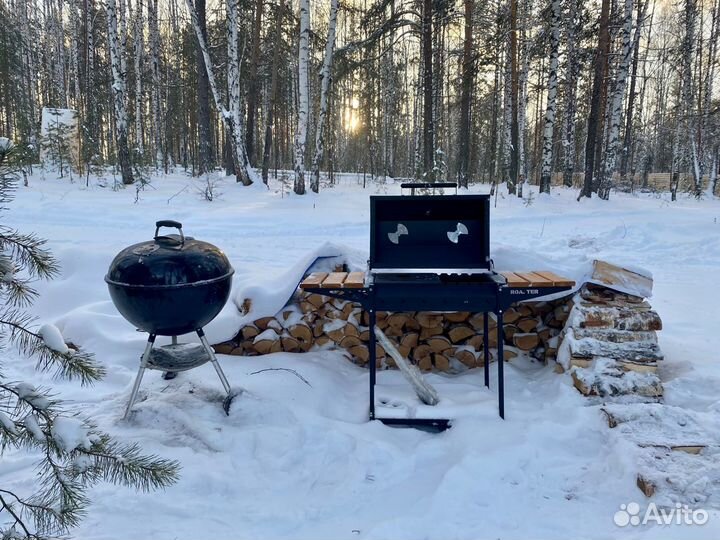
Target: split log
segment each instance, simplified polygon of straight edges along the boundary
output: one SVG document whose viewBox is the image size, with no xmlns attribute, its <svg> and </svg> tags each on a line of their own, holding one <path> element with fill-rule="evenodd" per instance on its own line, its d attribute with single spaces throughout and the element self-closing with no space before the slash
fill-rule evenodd
<svg viewBox="0 0 720 540">
<path fill-rule="evenodd" d="M 432 361 L 431 356 L 426 356 L 421 359 L 417 364 L 417 366 L 420 370 L 425 371 L 431 371 L 433 366 L 432 365 Z"/>
<path fill-rule="evenodd" d="M 226 342 L 214 345 L 213 348 L 216 354 L 231 354 L 233 350 L 237 347 L 236 343 L 231 341 Z"/>
<path fill-rule="evenodd" d="M 433 352 L 430 346 L 425 344 L 423 344 L 416 347 L 412 352 L 412 358 L 418 365 L 423 358 L 429 358 Z"/>
<path fill-rule="evenodd" d="M 515 326 L 523 333 L 528 333 L 533 332 L 537 329 L 539 321 L 535 318 L 531 318 L 523 318 L 516 321 Z"/>
<path fill-rule="evenodd" d="M 403 335 L 400 341 L 401 345 L 411 348 L 411 349 L 417 346 L 419 341 L 419 334 L 415 332 L 410 332 L 412 333 L 407 333 Z"/>
<path fill-rule="evenodd" d="M 468 320 L 470 316 L 470 312 L 448 312 L 443 314 L 445 320 L 451 323 L 462 323 Z"/>
<path fill-rule="evenodd" d="M 262 331 L 266 330 L 270 327 L 272 323 L 278 323 L 274 317 L 263 317 L 254 321 L 255 326 Z"/>
<path fill-rule="evenodd" d="M 598 306 L 589 307 L 575 306 L 574 310 L 578 310 L 579 324 L 581 328 L 613 328 L 618 330 L 641 331 L 657 331 L 662 329 L 662 322 L 658 314 L 654 311 L 641 310 L 630 308 L 602 307 Z"/>
<path fill-rule="evenodd" d="M 390 327 L 398 330 L 402 330 L 406 323 L 409 318 L 407 314 L 403 313 L 393 313 L 387 317 L 388 327 Z"/>
<path fill-rule="evenodd" d="M 443 315 L 441 314 L 430 312 L 418 312 L 415 317 L 419 325 L 423 328 L 427 329 L 439 327 L 442 328 L 443 320 Z"/>
<path fill-rule="evenodd" d="M 637 271 L 627 269 L 596 259 L 593 263 L 593 271 L 590 279 L 594 282 L 604 286 L 640 297 L 648 297 L 652 295 L 653 280 L 650 276 L 641 274 Z"/>
<path fill-rule="evenodd" d="M 529 351 L 535 348 L 539 343 L 539 338 L 537 334 L 533 333 L 516 333 L 513 337 L 513 342 L 516 347 L 524 351 Z"/>
<path fill-rule="evenodd" d="M 637 486 L 646 497 L 652 497 L 655 493 L 656 489 L 656 485 L 650 480 L 646 478 L 640 474 L 637 475 L 636 484 Z"/>
<path fill-rule="evenodd" d="M 324 335 L 322 335 L 317 337 L 314 341 L 314 345 L 321 347 L 331 342 L 330 338 Z"/>
<path fill-rule="evenodd" d="M 450 370 L 450 362 L 448 358 L 442 354 L 436 353 L 433 356 L 433 363 L 436 369 L 446 372 Z"/>
<path fill-rule="evenodd" d="M 451 343 L 449 339 L 444 336 L 437 336 L 427 339 L 427 345 L 431 348 L 434 353 L 442 353 L 447 350 L 451 348 Z"/>
<path fill-rule="evenodd" d="M 306 296 L 306 301 L 315 307 L 316 309 L 321 307 L 327 303 L 328 297 L 318 294 L 310 294 Z"/>
<path fill-rule="evenodd" d="M 241 332 L 243 339 L 247 340 L 251 340 L 255 338 L 260 332 L 256 327 L 249 325 L 242 328 Z"/>
<path fill-rule="evenodd" d="M 506 324 L 513 323 L 519 319 L 521 315 L 516 309 L 511 307 L 506 310 L 503 314 L 503 322 Z"/>
<path fill-rule="evenodd" d="M 475 335 L 475 331 L 467 325 L 458 325 L 451 328 L 448 333 L 449 338 L 452 343 L 459 343 L 472 336 Z"/>
<path fill-rule="evenodd" d="M 312 331 L 307 325 L 298 324 L 289 328 L 288 331 L 291 336 L 299 342 L 299 346 L 303 351 L 307 351 L 312 347 L 314 339 Z"/>
<path fill-rule="evenodd" d="M 518 327 L 513 324 L 505 324 L 503 329 L 504 333 L 505 342 L 509 342 L 512 343 L 513 337 L 516 333 L 520 333 Z"/>
<path fill-rule="evenodd" d="M 298 340 L 291 336 L 284 336 L 280 338 L 283 351 L 288 352 L 297 352 L 300 348 L 300 344 Z"/>
<path fill-rule="evenodd" d="M 360 332 L 356 325 L 351 322 L 347 322 L 347 324 L 343 327 L 343 331 L 345 335 L 357 337 L 359 337 L 360 333 Z"/>
<path fill-rule="evenodd" d="M 346 335 L 341 339 L 339 343 L 340 347 L 347 349 L 350 349 L 354 347 L 360 346 L 364 346 L 358 336 Z"/>
<path fill-rule="evenodd" d="M 349 348 L 348 351 L 354 358 L 358 360 L 361 365 L 367 364 L 369 360 L 369 352 L 367 347 L 363 345 L 360 345 Z"/>
<path fill-rule="evenodd" d="M 400 337 L 402 336 L 404 332 L 402 328 L 392 327 L 394 326 L 388 326 L 384 331 L 388 337 Z"/>
<path fill-rule="evenodd" d="M 466 349 L 456 351 L 454 357 L 459 361 L 466 366 L 470 368 L 476 367 L 477 363 L 475 354 L 470 351 Z"/>
<path fill-rule="evenodd" d="M 443 334 L 444 330 L 443 326 L 436 326 L 434 327 L 422 327 L 420 333 L 420 340 L 423 341 L 428 339 L 434 336 L 441 335 Z"/>
</svg>

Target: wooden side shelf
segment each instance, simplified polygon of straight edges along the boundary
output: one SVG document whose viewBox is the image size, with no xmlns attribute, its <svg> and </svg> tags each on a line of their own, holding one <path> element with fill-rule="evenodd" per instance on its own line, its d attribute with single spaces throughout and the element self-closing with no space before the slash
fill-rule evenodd
<svg viewBox="0 0 720 540">
<path fill-rule="evenodd" d="M 364 285 L 365 276 L 364 272 L 333 272 L 329 273 L 321 272 L 311 274 L 301 282 L 300 286 L 302 289 L 315 288 L 362 288 Z"/>
<path fill-rule="evenodd" d="M 499 272 L 506 278 L 508 286 L 518 288 L 571 287 L 575 286 L 575 281 L 560 276 L 550 271 L 535 271 L 531 272 Z M 360 288 L 364 287 L 365 276 L 364 272 L 315 272 L 306 277 L 300 284 L 300 289 L 321 288 Z"/>
<path fill-rule="evenodd" d="M 555 287 L 571 287 L 575 286 L 575 281 L 560 276 L 550 271 L 535 271 L 531 272 L 499 272 L 506 278 L 508 286 L 512 287 L 523 288 L 534 287 L 532 288 Z"/>
</svg>

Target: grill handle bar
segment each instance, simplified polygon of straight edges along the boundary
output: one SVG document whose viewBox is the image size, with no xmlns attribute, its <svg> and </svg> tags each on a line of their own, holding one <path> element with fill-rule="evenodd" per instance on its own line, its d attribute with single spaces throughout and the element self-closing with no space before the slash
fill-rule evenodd
<svg viewBox="0 0 720 540">
<path fill-rule="evenodd" d="M 156 240 L 160 239 L 159 233 L 159 229 L 162 227 L 174 228 L 178 229 L 180 238 L 180 245 L 184 245 L 185 239 L 182 229 L 182 225 L 180 222 L 172 220 L 160 220 L 156 222 L 156 228 L 154 238 Z"/>
</svg>

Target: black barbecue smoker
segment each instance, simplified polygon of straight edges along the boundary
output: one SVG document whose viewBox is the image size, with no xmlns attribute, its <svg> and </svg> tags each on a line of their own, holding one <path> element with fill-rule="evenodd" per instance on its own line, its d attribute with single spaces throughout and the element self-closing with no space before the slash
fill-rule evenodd
<svg viewBox="0 0 720 540">
<path fill-rule="evenodd" d="M 369 312 L 369 417 L 389 425 L 422 426 L 443 429 L 448 427 L 449 419 L 403 418 L 379 418 L 375 412 L 376 356 L 376 311 L 471 311 L 484 313 L 484 384 L 490 388 L 489 361 L 489 332 L 488 313 L 494 313 L 498 321 L 497 358 L 503 359 L 503 312 L 515 302 L 568 290 L 570 286 L 521 287 L 511 287 L 504 276 L 494 270 L 490 254 L 489 218 L 490 195 L 459 195 L 370 196 L 370 254 L 364 286 L 357 288 L 335 287 L 304 287 L 305 291 L 341 298 L 359 303 Z M 499 415 L 504 419 L 504 362 L 499 360 L 497 385 Z M 415 188 L 426 188 L 426 184 L 419 184 Z M 412 188 L 412 184 L 402 186 Z"/>
</svg>

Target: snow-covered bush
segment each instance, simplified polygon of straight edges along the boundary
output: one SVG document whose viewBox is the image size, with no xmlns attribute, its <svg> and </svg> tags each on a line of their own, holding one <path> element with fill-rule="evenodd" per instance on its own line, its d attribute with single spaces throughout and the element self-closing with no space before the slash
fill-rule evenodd
<svg viewBox="0 0 720 540">
<path fill-rule="evenodd" d="M 82 517 L 90 501 L 87 495 L 88 488 L 101 481 L 123 484 L 143 490 L 166 487 L 177 479 L 177 462 L 141 454 L 137 445 L 119 443 L 93 425 L 91 421 L 74 414 L 46 390 L 25 382 L 9 381 L 3 376 L 0 362 L 0 456 L 9 451 L 26 451 L 40 456 L 37 465 L 37 481 L 33 493 L 20 493 L 0 485 L 0 536 L 4 539 L 42 539 L 66 534 Z M 31 285 L 34 279 L 51 279 L 58 271 L 57 263 L 45 246 L 45 241 L 32 234 L 24 234 L 0 223 L 0 347 L 16 347 L 22 355 L 34 360 L 37 371 L 52 372 L 58 377 L 77 380 L 83 385 L 89 385 L 103 377 L 104 371 L 91 354 L 66 344 L 58 329 L 52 325 L 44 325 L 36 330 L 33 317 L 24 311 L 38 295 Z M 0 208 L 9 202 L 18 178 L 16 146 L 0 140 Z"/>
</svg>

